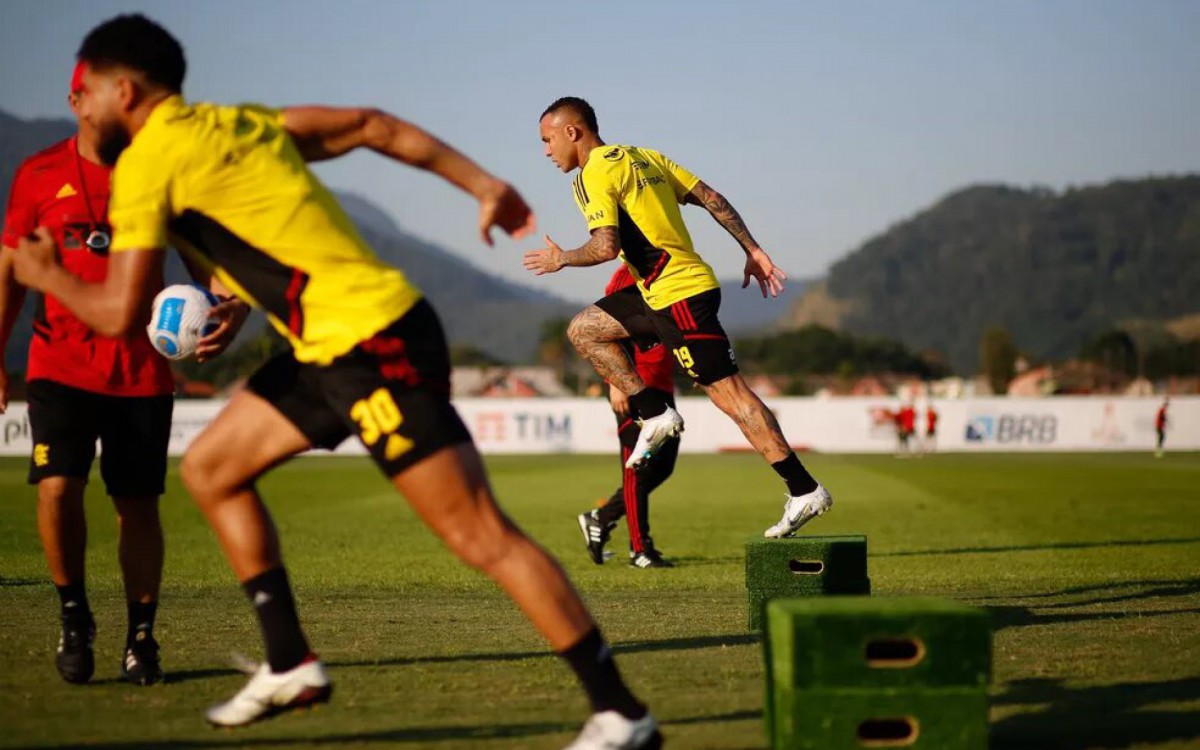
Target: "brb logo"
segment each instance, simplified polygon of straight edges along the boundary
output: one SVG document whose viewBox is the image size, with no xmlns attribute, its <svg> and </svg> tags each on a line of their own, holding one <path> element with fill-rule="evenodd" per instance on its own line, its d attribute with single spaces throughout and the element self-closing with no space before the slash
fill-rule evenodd
<svg viewBox="0 0 1200 750">
<path fill-rule="evenodd" d="M 1000 416 L 984 415 L 974 416 L 968 419 L 966 427 L 965 438 L 968 443 L 1024 444 L 1039 445 L 1047 445 L 1055 442 L 1057 435 L 1057 417 L 1053 415 L 1019 415 L 1005 414 Z"/>
</svg>

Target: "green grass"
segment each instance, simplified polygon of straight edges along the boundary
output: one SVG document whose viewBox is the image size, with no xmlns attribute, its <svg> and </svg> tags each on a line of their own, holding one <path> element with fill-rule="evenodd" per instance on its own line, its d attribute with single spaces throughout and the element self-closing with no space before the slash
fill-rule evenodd
<svg viewBox="0 0 1200 750">
<path fill-rule="evenodd" d="M 299 747 L 322 744 L 447 748 L 552 748 L 564 746 L 587 712 L 569 670 L 550 655 L 516 610 L 485 581 L 453 560 L 366 462 L 358 459 L 305 459 L 277 471 L 261 485 L 277 519 L 309 638 L 330 665 L 338 689 L 330 706 L 231 733 L 206 729 L 200 711 L 237 690 L 245 679 L 228 668 L 230 652 L 259 653 L 258 627 L 204 523 L 172 475 L 163 505 L 168 551 L 158 634 L 170 680 L 145 690 L 115 682 L 124 631 L 124 607 L 116 561 L 113 515 L 97 481 L 90 495 L 89 588 L 99 627 L 96 678 L 85 688 L 64 685 L 53 671 L 57 605 L 36 538 L 32 492 L 23 483 L 24 461 L 0 460 L 0 746 L 102 745 L 109 747 Z M 874 594 L 921 594 L 951 597 L 990 608 L 995 619 L 992 749 L 1200 748 L 1200 465 L 1196 455 L 1023 456 L 940 456 L 903 462 L 887 457 L 812 456 L 807 462 L 836 495 L 835 511 L 811 525 L 811 534 L 867 533 Z M 761 748 L 762 668 L 759 641 L 747 633 L 741 545 L 779 517 L 780 483 L 754 456 L 686 456 L 653 503 L 654 538 L 681 567 L 663 571 L 632 570 L 617 561 L 594 567 L 585 556 L 573 516 L 609 490 L 617 475 L 615 457 L 497 458 L 489 462 L 495 487 L 512 516 L 563 561 L 619 652 L 622 670 L 663 721 L 672 748 Z"/>
</svg>

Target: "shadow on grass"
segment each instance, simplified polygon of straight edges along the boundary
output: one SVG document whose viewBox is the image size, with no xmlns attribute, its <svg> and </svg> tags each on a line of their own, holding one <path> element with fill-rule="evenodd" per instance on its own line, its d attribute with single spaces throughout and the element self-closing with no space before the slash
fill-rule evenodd
<svg viewBox="0 0 1200 750">
<path fill-rule="evenodd" d="M 1191 578 L 1187 579 L 1157 579 L 1138 581 L 1117 581 L 1072 587 L 1054 591 L 1020 594 L 1009 594 L 990 596 L 974 596 L 968 597 L 972 603 L 1000 600 L 1016 600 L 1054 598 L 1139 588 L 1151 588 L 1155 591 L 1164 593 L 1143 592 L 1119 599 L 1115 598 L 1110 599 L 1100 596 L 1093 599 L 1070 603 L 1057 603 L 1038 606 L 1054 607 L 1077 606 L 1083 604 L 1101 603 L 1107 601 L 1122 601 L 1158 595 L 1174 596 L 1200 592 L 1200 579 Z"/>
<path fill-rule="evenodd" d="M 1083 750 L 1089 748 L 1124 748 L 1137 743 L 1157 743 L 1200 739 L 1200 712 L 1193 710 L 1140 710 L 1155 703 L 1200 701 L 1200 677 L 1154 683 L 1124 683 L 1115 685 L 1068 688 L 1058 680 L 1034 679 L 1012 682 L 1008 691 L 992 700 L 992 705 L 1049 705 L 1043 710 L 1012 715 L 994 723 L 991 728 L 991 750 Z"/>
<path fill-rule="evenodd" d="M 993 631 L 999 631 L 1007 628 L 1040 625 L 1096 621 L 1133 619 L 1174 615 L 1200 613 L 1200 607 L 1185 609 L 1127 611 L 1109 612 L 1058 612 L 1042 613 L 1027 607 L 1015 606 L 990 606 L 986 608 L 992 616 Z"/>
<path fill-rule="evenodd" d="M 1175 538 L 1138 540 L 1113 540 L 1093 542 L 1067 542 L 1032 545 L 1021 545 L 986 547 L 971 547 L 921 550 L 905 550 L 876 553 L 870 553 L 870 557 L 893 557 L 1004 553 L 1026 551 L 1046 551 L 1119 547 L 1200 543 L 1200 537 Z"/>
<path fill-rule="evenodd" d="M 435 664 L 451 664 L 465 662 L 504 662 L 555 657 L 553 653 L 547 650 L 539 651 L 457 654 L 353 660 L 335 660 L 326 662 L 327 666 L 333 668 L 382 667 Z M 760 639 L 758 634 L 737 633 L 724 635 L 683 637 L 649 641 L 637 641 L 612 645 L 613 651 L 619 654 L 716 648 L 757 644 Z M 165 682 L 169 684 L 239 674 L 239 670 L 230 667 L 175 671 L 167 673 Z M 116 682 L 116 679 L 97 681 L 93 684 Z"/>
<path fill-rule="evenodd" d="M 420 743 L 457 740 L 468 741 L 521 738 L 547 734 L 576 732 L 581 722 L 534 722 L 508 725 L 408 727 L 371 732 L 263 738 L 195 740 L 156 740 L 128 741 L 86 745 L 96 750 L 116 750 L 120 748 L 172 748 L 178 750 L 200 750 L 208 748 L 247 747 L 281 747 L 319 744 L 342 745 L 382 743 Z M 660 722 L 668 731 L 671 726 L 690 725 L 762 719 L 759 711 L 744 710 L 717 714 L 703 714 Z"/>
<path fill-rule="evenodd" d="M 0 587 L 14 587 L 37 586 L 48 582 L 42 579 L 26 578 L 11 578 L 0 575 Z"/>
</svg>

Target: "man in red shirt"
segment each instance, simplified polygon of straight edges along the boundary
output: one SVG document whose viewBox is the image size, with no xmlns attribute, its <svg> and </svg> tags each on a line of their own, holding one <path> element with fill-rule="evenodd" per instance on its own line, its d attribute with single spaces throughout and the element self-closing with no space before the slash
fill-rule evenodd
<svg viewBox="0 0 1200 750">
<path fill-rule="evenodd" d="M 907 456 L 912 455 L 912 450 L 910 440 L 915 431 L 916 413 L 912 404 L 904 404 L 897 413 L 898 456 Z"/>
<path fill-rule="evenodd" d="M 659 568 L 674 567 L 657 550 L 651 539 L 648 506 L 650 493 L 659 486 L 672 474 L 678 454 L 680 440 L 678 436 L 670 438 L 651 458 L 636 469 L 626 468 L 626 464 L 636 445 L 640 429 L 630 412 L 628 396 L 609 383 L 609 399 L 618 423 L 618 436 L 621 448 L 622 484 L 601 508 L 580 514 L 578 521 L 593 562 L 601 565 L 604 561 L 604 547 L 620 518 L 625 515 L 630 537 L 630 565 L 639 568 Z M 674 409 L 673 359 L 666 348 L 657 340 L 638 342 L 628 339 L 621 342 L 647 388 L 656 390 Z M 609 295 L 634 285 L 635 280 L 623 263 L 608 283 L 604 294 Z"/>
<path fill-rule="evenodd" d="M 153 684 L 163 677 L 153 630 L 165 551 L 157 501 L 163 492 L 173 405 L 174 382 L 167 361 L 153 349 L 148 337 L 140 329 L 120 340 L 96 335 L 53 297 L 41 296 L 35 317 L 27 367 L 28 414 L 34 445 L 28 479 L 38 487 L 37 525 L 51 574 L 61 600 L 62 631 L 55 662 L 64 681 L 86 684 L 94 672 L 93 642 L 95 627 L 85 590 L 86 521 L 83 506 L 85 488 L 99 439 L 101 447 L 100 472 L 118 515 L 119 554 L 128 606 L 128 632 L 120 670 L 122 679 L 141 685 Z M 63 266 L 83 280 L 94 283 L 106 278 L 111 230 L 108 221 L 110 170 L 99 162 L 96 131 L 80 118 L 77 134 L 28 158 L 18 169 L 10 192 L 1 245 L 15 249 L 20 239 L 41 225 L 49 228 L 61 250 Z M 5 351 L 25 290 L 16 284 L 8 254 L 0 262 L 0 352 Z M 219 337 L 209 336 L 198 353 L 209 357 L 221 350 L 236 331 L 226 328 Z M 77 65 L 68 100 L 76 116 L 82 69 Z M 0 414 L 7 406 L 7 377 L 0 358 Z"/>
<path fill-rule="evenodd" d="M 924 452 L 928 453 L 936 451 L 936 446 L 937 424 L 939 415 L 932 403 L 928 403 L 926 410 L 926 429 L 925 438 L 923 446 Z"/>
<path fill-rule="evenodd" d="M 1165 397 L 1163 402 L 1156 414 L 1155 422 L 1156 438 L 1156 458 L 1162 458 L 1164 454 L 1165 433 L 1168 422 L 1167 411 L 1169 404 L 1169 399 Z"/>
</svg>

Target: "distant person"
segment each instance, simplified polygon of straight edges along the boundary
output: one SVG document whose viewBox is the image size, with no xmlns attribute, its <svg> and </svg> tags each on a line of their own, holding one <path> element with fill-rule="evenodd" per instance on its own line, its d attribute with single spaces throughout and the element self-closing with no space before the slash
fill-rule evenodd
<svg viewBox="0 0 1200 750">
<path fill-rule="evenodd" d="M 636 568 L 670 568 L 674 565 L 664 558 L 656 547 L 650 534 L 649 495 L 672 474 L 679 451 L 679 437 L 672 437 L 648 460 L 636 469 L 625 466 L 636 445 L 640 428 L 630 412 L 628 397 L 614 386 L 609 385 L 609 398 L 618 426 L 622 475 L 622 483 L 601 508 L 582 513 L 578 519 L 591 559 L 596 564 L 604 564 L 604 548 L 620 518 L 625 516 L 630 540 L 629 564 Z M 655 389 L 667 403 L 674 407 L 673 360 L 663 345 L 656 340 L 641 342 L 626 340 L 621 343 L 648 389 Z M 605 289 L 606 295 L 624 291 L 637 295 L 632 276 L 624 265 L 620 265 Z"/>
<path fill-rule="evenodd" d="M 164 489 L 173 406 L 174 381 L 168 364 L 140 329 L 123 336 L 97 335 L 55 296 L 47 293 L 38 301 L 26 369 L 28 413 L 33 449 L 27 481 L 37 486 L 37 525 L 52 580 L 60 598 L 61 633 L 55 659 L 58 672 L 65 681 L 82 685 L 93 677 L 95 624 L 85 586 L 86 520 L 84 508 L 85 489 L 100 441 L 100 474 L 118 517 L 118 553 L 127 603 L 128 627 L 119 672 L 121 679 L 139 685 L 152 685 L 163 677 L 154 629 L 163 568 L 164 543 L 158 503 Z M 1 244 L 10 250 L 38 227 L 44 227 L 60 250 L 62 267 L 76 278 L 93 283 L 106 278 L 113 231 L 108 218 L 111 170 L 99 156 L 100 133 L 79 114 L 83 67 L 76 64 L 67 99 L 78 126 L 76 134 L 28 158 L 18 168 L 11 188 Z M 26 291 L 14 281 L 10 252 L 0 258 L 0 355 L 5 351 Z M 214 356 L 231 340 L 237 326 L 227 324 L 200 344 L 203 356 Z M 9 383 L 0 357 L 0 414 L 6 410 Z"/>
<path fill-rule="evenodd" d="M 939 417 L 939 413 L 932 403 L 928 403 L 925 414 L 926 422 L 925 438 L 923 448 L 926 453 L 936 452 L 937 444 L 937 425 Z"/>
<path fill-rule="evenodd" d="M 773 415 L 740 374 L 730 342 L 717 316 L 722 294 L 712 269 L 695 251 L 679 205 L 687 203 L 701 206 L 740 243 L 746 255 L 743 289 L 755 278 L 764 296 L 777 296 L 786 277 L 751 235 L 739 214 L 722 195 L 661 153 L 643 147 L 606 144 L 599 135 L 596 115 L 590 104 L 577 97 L 563 97 L 549 105 L 540 117 L 539 128 L 547 157 L 564 173 L 581 170 L 573 183 L 574 196 L 592 234 L 588 242 L 575 250 L 564 250 L 545 236 L 546 248 L 525 253 L 524 267 L 538 275 L 554 273 L 568 266 L 592 266 L 621 257 L 633 276 L 638 294 L 623 291 L 605 296 L 573 318 L 567 333 L 579 353 L 591 362 L 599 375 L 627 395 L 633 411 L 642 421 L 642 429 L 626 466 L 635 467 L 684 429 L 682 417 L 656 390 L 648 388 L 620 347 L 621 340 L 657 339 L 670 349 L 678 364 L 736 424 L 788 487 L 782 519 L 763 533 L 768 537 L 790 536 L 811 519 L 829 510 L 833 499 L 800 462 Z"/>
<path fill-rule="evenodd" d="M 170 233 L 183 251 L 259 307 L 293 347 L 263 365 L 190 446 L 180 467 L 182 479 L 204 513 L 258 617 L 266 647 L 266 661 L 237 694 L 205 714 L 215 726 L 240 726 L 329 699 L 333 685 L 301 628 L 275 525 L 257 491 L 257 481 L 272 468 L 314 446 L 334 447 L 353 434 L 420 517 L 461 560 L 491 576 L 573 669 L 587 692 L 593 713 L 572 750 L 658 748 L 663 741 L 654 718 L 621 679 L 610 648 L 560 566 L 497 507 L 481 458 L 450 399 L 450 354 L 437 314 L 402 272 L 379 261 L 337 202 L 306 164 L 364 148 L 434 173 L 478 199 L 480 237 L 489 242 L 493 226 L 519 238 L 534 228 L 534 216 L 518 193 L 454 149 L 410 123 L 374 109 L 306 107 L 275 110 L 256 105 L 189 104 L 180 95 L 186 68 L 183 50 L 169 32 L 141 15 L 124 15 L 103 23 L 87 35 L 77 56 L 85 64 L 80 112 L 100 132 L 99 156 L 114 167 L 111 212 L 113 253 L 105 280 L 76 280 L 57 263 L 55 239 L 42 228 L 8 252 L 19 281 L 57 297 L 89 327 L 121 336 L 137 330 L 144 322 Z"/>
<path fill-rule="evenodd" d="M 916 411 L 912 403 L 905 403 L 896 413 L 896 420 L 898 443 L 898 457 L 907 457 L 913 455 L 912 442 L 916 427 Z"/>
<path fill-rule="evenodd" d="M 1155 419 L 1156 441 L 1156 450 L 1155 454 L 1157 458 L 1162 458 L 1164 454 L 1164 447 L 1166 431 L 1168 423 L 1168 414 L 1169 398 L 1164 398 L 1163 402 L 1157 411 Z"/>
</svg>

